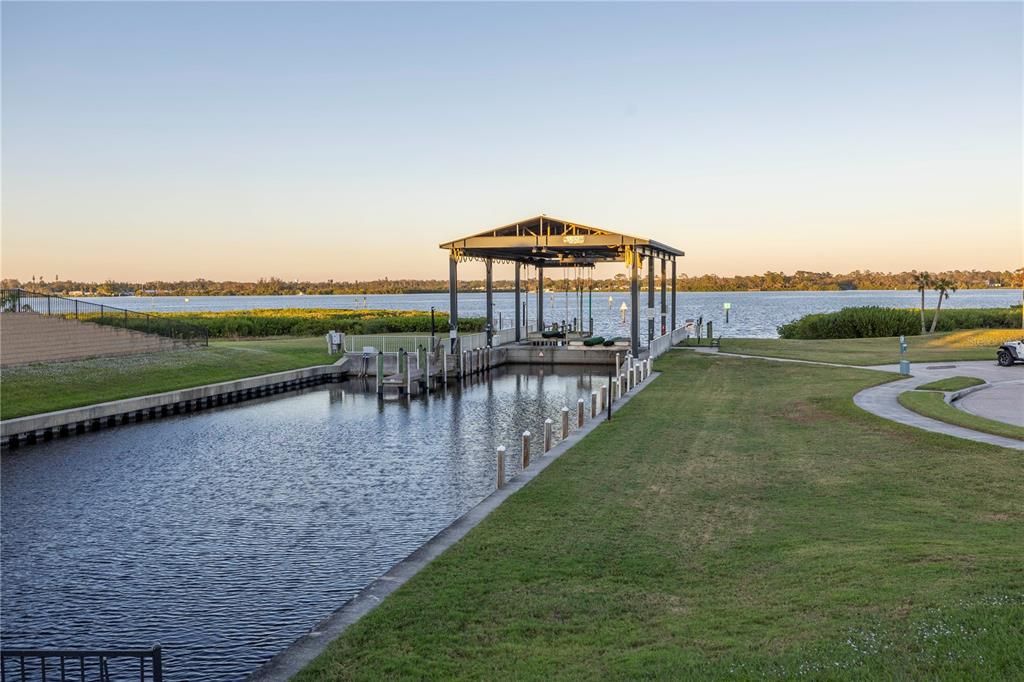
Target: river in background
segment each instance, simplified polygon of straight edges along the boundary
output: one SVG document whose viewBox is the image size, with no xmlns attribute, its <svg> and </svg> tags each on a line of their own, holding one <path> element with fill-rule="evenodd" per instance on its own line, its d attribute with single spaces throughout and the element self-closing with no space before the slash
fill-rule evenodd
<svg viewBox="0 0 1024 682">
<path fill-rule="evenodd" d="M 522 367 L 498 368 L 437 393 L 408 400 L 378 400 L 371 383 L 356 379 L 299 393 L 80 435 L 5 452 L 1 459 L 0 636 L 5 647 L 56 648 L 145 648 L 160 642 L 165 656 L 165 679 L 204 682 L 242 679 L 494 490 L 496 446 L 507 446 L 507 476 L 519 471 L 520 439 L 525 428 L 541 434 L 544 418 L 559 419 L 558 413 L 606 382 L 607 368 L 566 368 L 555 371 Z M 136 679 L 139 673 L 111 664 L 113 679 Z"/>
<path fill-rule="evenodd" d="M 810 313 L 829 312 L 852 306 L 920 307 L 920 295 L 915 291 L 857 291 L 799 292 L 686 292 L 677 294 L 677 319 L 679 323 L 689 318 L 715 321 L 716 334 L 735 337 L 776 337 L 778 326 Z M 306 308 L 420 310 L 448 311 L 450 297 L 445 293 L 434 294 L 294 296 L 103 297 L 83 298 L 89 301 L 147 312 L 222 311 L 259 309 Z M 591 299 L 585 294 L 582 302 L 584 319 L 593 314 L 595 333 L 605 336 L 629 336 L 629 317 L 623 323 L 621 305 L 629 306 L 629 294 L 625 292 L 596 292 Z M 975 289 L 956 291 L 943 304 L 944 308 L 1007 307 L 1021 302 L 1021 289 Z M 545 296 L 545 319 L 548 323 L 580 317 L 579 301 L 574 293 L 547 292 Z M 485 308 L 485 295 L 480 291 L 459 294 L 459 314 L 463 317 L 483 317 Z M 494 316 L 510 327 L 514 312 L 513 293 L 501 292 L 494 295 Z M 528 301 L 531 321 L 535 316 L 535 293 L 522 300 Z M 933 308 L 937 299 L 937 292 L 927 292 L 926 307 Z M 731 304 L 729 324 L 725 323 L 723 306 L 726 302 Z M 646 308 L 647 294 L 641 292 L 641 306 Z M 656 306 L 660 306 L 660 298 L 656 294 Z"/>
</svg>

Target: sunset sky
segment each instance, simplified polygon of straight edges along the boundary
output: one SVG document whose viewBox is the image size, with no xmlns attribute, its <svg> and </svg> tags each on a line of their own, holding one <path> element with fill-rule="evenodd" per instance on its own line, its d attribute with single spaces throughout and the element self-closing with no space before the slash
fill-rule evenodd
<svg viewBox="0 0 1024 682">
<path fill-rule="evenodd" d="M 429 4 L 279 3 L 2 3 L 2 272 L 4 277 L 84 279 L 354 279 L 447 276 L 439 242 L 541 213 L 657 239 L 687 251 L 680 272 L 730 274 L 785 270 L 1013 269 L 1022 265 L 1022 7 L 1020 3 Z"/>
</svg>

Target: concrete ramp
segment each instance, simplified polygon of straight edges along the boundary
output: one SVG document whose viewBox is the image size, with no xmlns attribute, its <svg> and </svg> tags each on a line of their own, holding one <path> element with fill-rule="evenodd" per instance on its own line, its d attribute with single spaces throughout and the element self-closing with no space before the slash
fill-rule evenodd
<svg viewBox="0 0 1024 682">
<path fill-rule="evenodd" d="M 25 312 L 6 312 L 0 315 L 0 366 L 8 366 L 44 362 L 55 362 L 89 358 L 140 354 L 181 348 L 185 345 L 171 339 L 151 334 L 104 325 Z"/>
</svg>

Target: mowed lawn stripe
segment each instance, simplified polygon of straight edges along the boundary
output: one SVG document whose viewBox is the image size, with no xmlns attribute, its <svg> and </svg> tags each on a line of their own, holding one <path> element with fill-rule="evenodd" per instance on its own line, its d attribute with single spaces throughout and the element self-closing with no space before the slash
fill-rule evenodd
<svg viewBox="0 0 1024 682">
<path fill-rule="evenodd" d="M 920 431 L 884 421 L 855 408 L 850 397 L 859 390 L 890 378 L 875 372 L 672 353 L 658 363 L 663 375 L 599 428 L 333 644 L 298 679 L 469 678 L 542 679 L 734 677 L 739 679 L 804 675 L 836 677 L 919 676 L 952 678 L 1024 669 L 1024 568 L 1024 480 L 1019 453 Z"/>
</svg>

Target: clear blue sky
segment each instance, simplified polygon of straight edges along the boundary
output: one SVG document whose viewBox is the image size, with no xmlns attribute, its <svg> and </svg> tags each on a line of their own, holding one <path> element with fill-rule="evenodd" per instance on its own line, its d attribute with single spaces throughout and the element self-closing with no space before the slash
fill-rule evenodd
<svg viewBox="0 0 1024 682">
<path fill-rule="evenodd" d="M 681 4 L 3 3 L 3 275 L 8 277 L 119 278 L 294 278 L 445 277 L 446 266 L 439 242 L 541 212 L 655 238 L 688 251 L 680 269 L 687 273 L 874 269 L 1015 268 L 1022 263 L 1022 5 L 1018 3 L 771 3 Z"/>
</svg>

